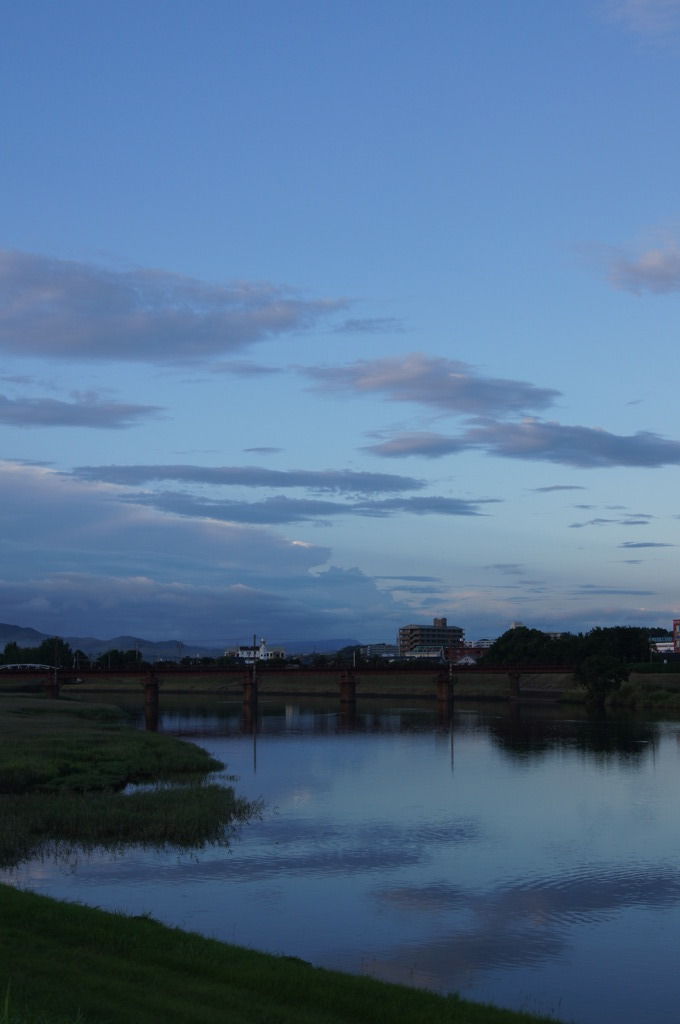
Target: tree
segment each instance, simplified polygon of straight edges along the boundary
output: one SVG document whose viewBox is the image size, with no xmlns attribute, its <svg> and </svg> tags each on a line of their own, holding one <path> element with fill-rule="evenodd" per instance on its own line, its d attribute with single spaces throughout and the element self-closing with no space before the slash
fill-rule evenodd
<svg viewBox="0 0 680 1024">
<path fill-rule="evenodd" d="M 650 656 L 650 639 L 648 630 L 642 627 L 623 626 L 607 627 L 595 627 L 586 634 L 583 654 L 585 658 L 591 655 L 600 655 L 614 658 L 621 662 L 632 663 L 648 661 Z"/>
<path fill-rule="evenodd" d="M 594 654 L 585 658 L 578 666 L 575 672 L 576 681 L 585 688 L 591 701 L 602 704 L 608 695 L 619 690 L 623 682 L 628 679 L 628 670 L 622 661 L 613 656 L 605 654 Z"/>
<path fill-rule="evenodd" d="M 61 638 L 57 637 L 51 637 L 42 641 L 35 651 L 35 660 L 40 663 L 60 668 L 72 667 L 73 663 L 73 653 L 69 644 Z"/>
<path fill-rule="evenodd" d="M 481 665 L 573 664 L 576 659 L 574 647 L 578 645 L 578 638 L 570 634 L 555 637 L 536 629 L 531 629 L 523 626 L 510 629 L 500 636 L 488 649 L 481 660 Z"/>
</svg>

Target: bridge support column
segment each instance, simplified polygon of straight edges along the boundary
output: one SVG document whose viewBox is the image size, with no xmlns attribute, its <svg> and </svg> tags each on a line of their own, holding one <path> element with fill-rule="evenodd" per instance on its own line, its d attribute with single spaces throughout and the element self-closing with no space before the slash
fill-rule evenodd
<svg viewBox="0 0 680 1024">
<path fill-rule="evenodd" d="M 159 707 L 159 685 L 158 680 L 152 669 L 145 679 L 145 724 L 148 731 L 157 731 L 158 727 Z"/>
<path fill-rule="evenodd" d="M 449 706 L 453 701 L 453 686 L 454 678 L 448 670 L 439 673 L 436 678 L 437 692 L 437 700 L 439 705 Z"/>
<path fill-rule="evenodd" d="M 47 677 L 45 685 L 46 696 L 50 699 L 59 699 L 60 687 L 58 677 L 58 672 L 57 668 L 54 668 Z"/>
<path fill-rule="evenodd" d="M 356 701 L 356 679 L 352 671 L 341 672 L 340 681 L 340 700 L 341 704 L 354 704 Z"/>
<path fill-rule="evenodd" d="M 243 702 L 244 706 L 252 706 L 257 704 L 258 698 L 257 678 L 255 672 L 245 674 L 243 678 Z"/>
<path fill-rule="evenodd" d="M 508 673 L 509 681 L 509 700 L 518 700 L 520 696 L 520 671 L 512 671 Z"/>
</svg>

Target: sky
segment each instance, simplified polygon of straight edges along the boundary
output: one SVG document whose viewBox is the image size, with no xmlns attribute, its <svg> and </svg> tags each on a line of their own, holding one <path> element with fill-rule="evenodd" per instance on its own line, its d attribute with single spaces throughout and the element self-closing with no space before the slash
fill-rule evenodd
<svg viewBox="0 0 680 1024">
<path fill-rule="evenodd" d="M 680 0 L 228 0 L 26 0 L 6 7 L 0 44 L 0 438 L 0 620 L 57 635 L 136 636 L 221 646 L 265 636 L 269 642 L 393 643 L 399 626 L 445 617 L 471 640 L 501 635 L 516 620 L 536 629 L 581 631 L 608 625 L 664 626 L 679 614 L 680 426 L 673 363 L 680 307 L 680 132 Z"/>
</svg>

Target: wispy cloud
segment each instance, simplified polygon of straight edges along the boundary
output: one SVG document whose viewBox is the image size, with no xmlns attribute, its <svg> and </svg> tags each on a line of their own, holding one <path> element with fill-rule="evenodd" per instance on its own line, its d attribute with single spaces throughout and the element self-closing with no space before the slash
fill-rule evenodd
<svg viewBox="0 0 680 1024">
<path fill-rule="evenodd" d="M 496 502 L 496 499 L 459 499 L 434 496 L 425 498 L 410 497 L 352 502 L 326 501 L 310 498 L 293 499 L 280 495 L 256 502 L 208 499 L 177 492 L 162 492 L 155 494 L 132 494 L 122 500 L 183 516 L 192 516 L 228 522 L 275 525 L 324 521 L 340 517 L 353 516 L 381 518 L 403 515 L 479 516 L 484 514 L 481 507 Z"/>
<path fill-rule="evenodd" d="M 79 479 L 125 485 L 142 485 L 154 481 L 171 481 L 218 486 L 235 486 L 277 488 L 275 489 L 304 488 L 318 492 L 360 494 L 391 493 L 423 489 L 424 481 L 412 477 L 353 471 L 276 470 L 253 466 L 235 467 L 226 466 L 208 467 L 189 465 L 114 465 L 110 466 L 84 466 L 73 469 L 73 475 Z"/>
<path fill-rule="evenodd" d="M 581 528 L 589 526 L 599 526 L 611 524 L 621 525 L 625 527 L 638 526 L 648 526 L 653 516 L 640 514 L 636 516 L 627 516 L 619 519 L 603 518 L 594 518 L 590 520 L 582 522 L 578 522 L 570 524 L 570 528 Z"/>
<path fill-rule="evenodd" d="M 602 7 L 606 16 L 631 31 L 649 37 L 662 37 L 676 32 L 680 27 L 680 0 L 605 0 Z"/>
<path fill-rule="evenodd" d="M 588 469 L 621 466 L 655 467 L 680 464 L 680 442 L 666 439 L 654 433 L 642 431 L 632 435 L 616 435 L 599 428 L 564 425 L 557 422 L 530 418 L 517 422 L 500 422 L 489 419 L 483 420 L 456 437 L 437 434 L 398 435 L 388 441 L 367 446 L 362 449 L 383 457 L 402 457 L 416 454 L 433 458 L 473 450 L 480 450 L 497 457 L 549 462 Z"/>
<path fill-rule="evenodd" d="M 536 493 L 548 493 L 557 491 L 580 490 L 588 489 L 579 485 L 551 485 L 530 489 Z"/>
<path fill-rule="evenodd" d="M 394 317 L 385 317 L 383 318 L 348 318 L 333 328 L 334 332 L 341 333 L 403 333 L 404 329 L 402 321 Z"/>
<path fill-rule="evenodd" d="M 642 590 L 592 584 L 583 584 L 574 588 L 576 593 L 582 594 L 599 595 L 620 595 L 642 597 L 652 596 L 655 592 L 651 590 Z"/>
<path fill-rule="evenodd" d="M 412 456 L 419 456 L 429 458 L 438 458 L 446 455 L 457 454 L 466 450 L 468 446 L 463 439 L 443 435 L 432 432 L 416 432 L 418 433 L 402 434 L 371 445 L 363 446 L 362 450 L 387 458 L 398 458 Z"/>
<path fill-rule="evenodd" d="M 671 543 L 655 542 L 624 542 L 618 545 L 619 548 L 629 549 L 650 548 L 663 548 L 674 547 L 675 545 Z"/>
<path fill-rule="evenodd" d="M 613 252 L 609 261 L 608 278 L 613 287 L 639 295 L 645 292 L 664 294 L 680 291 L 680 249 L 673 243 L 669 243 L 663 247 L 650 248 L 636 256 L 630 256 L 622 252 Z"/>
<path fill-rule="evenodd" d="M 520 414 L 550 406 L 560 394 L 557 390 L 541 388 L 526 382 L 480 376 L 469 364 L 456 360 L 428 356 L 419 351 L 404 357 L 370 361 L 359 361 L 343 367 L 305 367 L 300 371 L 314 381 L 316 386 L 324 391 L 340 393 L 350 391 L 360 394 L 384 394 L 389 401 L 414 402 L 454 414 L 503 416 Z"/>
<path fill-rule="evenodd" d="M 284 452 L 283 448 L 268 446 L 262 447 L 254 447 L 242 449 L 245 454 L 262 454 L 266 455 L 271 454 L 278 454 Z"/>
<path fill-rule="evenodd" d="M 164 411 L 158 406 L 128 404 L 102 400 L 95 397 L 85 398 L 72 402 L 46 398 L 33 398 L 11 399 L 4 395 L 0 395 L 0 423 L 17 427 L 83 427 L 101 429 L 123 429 L 133 426 L 143 419 L 158 417 Z"/>
<path fill-rule="evenodd" d="M 90 360 L 119 360 L 165 364 L 205 361 L 238 352 L 259 341 L 309 329 L 348 305 L 343 299 L 308 299 L 291 289 L 264 282 L 212 284 L 158 269 L 119 270 L 14 251 L 0 251 L 0 351 L 30 357 Z"/>
</svg>

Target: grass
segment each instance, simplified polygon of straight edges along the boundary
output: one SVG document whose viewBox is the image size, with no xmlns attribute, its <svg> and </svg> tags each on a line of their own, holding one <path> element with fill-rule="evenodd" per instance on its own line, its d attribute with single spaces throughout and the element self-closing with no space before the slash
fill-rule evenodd
<svg viewBox="0 0 680 1024">
<path fill-rule="evenodd" d="M 489 1007 L 416 989 L 320 969 L 293 958 L 263 954 L 167 927 L 147 917 L 130 917 L 57 901 L 0 885 L 0 990 L 9 994 L 10 1013 L 1 1024 L 66 1024 L 225 1024 L 419 1024 L 535 1024 L 549 1019 Z M 49 1016 L 42 1016 L 45 1005 L 50 1007 Z"/>
<path fill-rule="evenodd" d="M 209 843 L 228 844 L 236 825 L 258 811 L 257 805 L 238 799 L 230 787 L 205 781 L 209 774 L 225 767 L 195 745 L 170 737 L 131 729 L 119 709 L 76 702 L 6 696 L 0 699 L 0 866 L 9 867 L 34 856 L 47 853 L 61 854 L 102 845 L 113 850 L 131 844 L 199 850 Z M 166 784 L 129 793 L 121 792 L 129 783 Z"/>
</svg>

